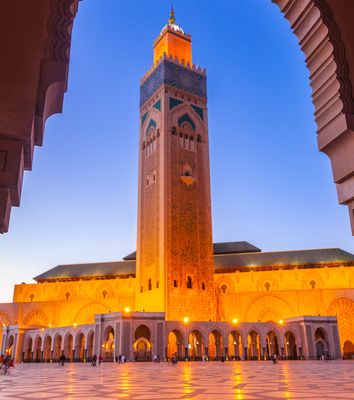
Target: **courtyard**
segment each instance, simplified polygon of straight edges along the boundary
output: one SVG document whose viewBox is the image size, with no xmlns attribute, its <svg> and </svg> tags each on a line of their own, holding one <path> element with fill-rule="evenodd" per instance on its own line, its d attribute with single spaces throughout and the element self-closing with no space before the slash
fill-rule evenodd
<svg viewBox="0 0 354 400">
<path fill-rule="evenodd" d="M 103 398 L 141 400 L 168 399 L 315 399 L 353 399 L 354 383 L 353 384 L 354 363 L 350 361 L 282 361 L 274 365 L 270 362 L 239 362 L 178 363 L 175 368 L 166 363 L 129 363 L 123 364 L 105 363 L 95 368 L 88 363 L 79 363 L 67 364 L 62 368 L 55 363 L 39 364 L 20 364 L 11 369 L 9 376 L 0 375 L 0 399 L 13 399 L 74 399 Z"/>
</svg>

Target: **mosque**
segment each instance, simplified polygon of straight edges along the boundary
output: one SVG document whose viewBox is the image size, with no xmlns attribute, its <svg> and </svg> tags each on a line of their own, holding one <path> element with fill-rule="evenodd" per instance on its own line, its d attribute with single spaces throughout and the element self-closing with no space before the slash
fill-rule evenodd
<svg viewBox="0 0 354 400">
<path fill-rule="evenodd" d="M 165 359 L 176 353 L 180 359 L 200 360 L 203 356 L 209 359 L 266 359 L 275 354 L 290 359 L 314 359 L 324 355 L 334 359 L 354 356 L 354 255 L 337 248 L 274 252 L 264 252 L 248 242 L 213 243 L 212 236 L 206 70 L 193 65 L 191 39 L 177 23 L 172 9 L 169 20 L 154 43 L 153 65 L 140 81 L 140 110 L 137 251 L 124 257 L 122 261 L 57 266 L 34 278 L 36 283 L 15 285 L 12 303 L 0 304 L 0 336 L 1 354 L 10 353 L 16 361 L 33 362 L 48 362 L 56 360 L 63 354 L 72 361 L 87 361 L 93 354 L 100 355 L 106 360 L 113 360 L 123 352 L 129 360 L 146 361 L 156 354 Z"/>
</svg>

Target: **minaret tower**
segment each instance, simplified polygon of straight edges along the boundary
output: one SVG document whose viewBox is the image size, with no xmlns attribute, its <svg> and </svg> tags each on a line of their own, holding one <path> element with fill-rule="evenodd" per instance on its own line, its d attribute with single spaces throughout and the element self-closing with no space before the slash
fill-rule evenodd
<svg viewBox="0 0 354 400">
<path fill-rule="evenodd" d="M 191 36 L 185 33 L 176 23 L 173 9 L 171 9 L 169 21 L 155 41 L 153 66 L 141 80 L 140 95 L 139 193 L 138 204 L 137 271 L 137 282 L 136 309 L 148 311 L 165 311 L 167 320 L 180 320 L 186 316 L 191 320 L 209 321 L 214 319 L 214 292 L 210 184 L 206 75 L 205 70 L 195 67 L 192 62 Z"/>
</svg>

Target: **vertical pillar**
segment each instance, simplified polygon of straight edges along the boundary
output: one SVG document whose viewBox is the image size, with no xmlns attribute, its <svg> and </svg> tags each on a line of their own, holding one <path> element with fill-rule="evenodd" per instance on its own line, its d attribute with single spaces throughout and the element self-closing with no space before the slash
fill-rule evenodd
<svg viewBox="0 0 354 400">
<path fill-rule="evenodd" d="M 189 357 L 189 350 L 188 346 L 189 345 L 185 346 L 185 360 L 188 361 Z"/>
<path fill-rule="evenodd" d="M 245 347 L 243 348 L 244 352 L 243 350 L 243 356 L 244 360 L 248 360 L 248 351 L 247 347 Z"/>
<path fill-rule="evenodd" d="M 266 347 L 262 347 L 262 359 L 265 360 L 266 360 Z"/>
<path fill-rule="evenodd" d="M 285 355 L 284 351 L 284 347 L 281 347 L 281 354 L 280 355 L 283 360 L 284 358 L 284 353 Z"/>
<path fill-rule="evenodd" d="M 209 351 L 208 347 L 206 347 L 204 348 L 205 352 L 206 359 L 210 358 L 209 357 L 208 349 Z"/>
<path fill-rule="evenodd" d="M 224 347 L 224 350 L 225 360 L 229 359 L 228 358 L 228 347 Z"/>
</svg>

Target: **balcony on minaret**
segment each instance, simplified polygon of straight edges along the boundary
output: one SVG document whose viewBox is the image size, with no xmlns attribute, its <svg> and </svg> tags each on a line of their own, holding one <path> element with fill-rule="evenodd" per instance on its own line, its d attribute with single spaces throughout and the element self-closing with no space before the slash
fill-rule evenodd
<svg viewBox="0 0 354 400">
<path fill-rule="evenodd" d="M 165 54 L 173 57 L 173 59 L 177 58 L 181 63 L 183 59 L 186 64 L 188 63 L 192 66 L 192 55 L 191 36 L 185 33 L 181 27 L 175 23 L 175 19 L 174 12 L 173 8 L 171 8 L 169 23 L 165 25 L 157 39 L 155 40 L 153 48 L 154 48 L 154 68 L 159 60 Z"/>
</svg>

